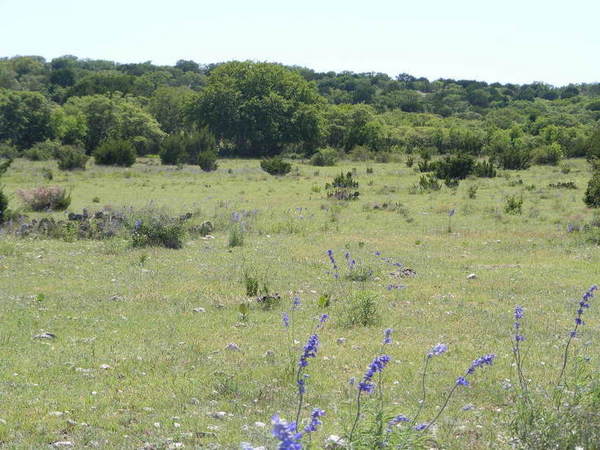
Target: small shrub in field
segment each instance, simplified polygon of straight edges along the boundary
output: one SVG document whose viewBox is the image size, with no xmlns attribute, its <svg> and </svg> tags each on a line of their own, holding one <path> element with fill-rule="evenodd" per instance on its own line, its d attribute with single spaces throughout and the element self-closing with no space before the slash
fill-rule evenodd
<svg viewBox="0 0 600 450">
<path fill-rule="evenodd" d="M 431 175 L 422 175 L 419 180 L 418 184 L 416 187 L 421 190 L 426 192 L 433 191 L 437 191 L 441 189 L 441 185 L 435 177 Z"/>
<path fill-rule="evenodd" d="M 183 224 L 179 221 L 169 218 L 161 216 L 143 220 L 138 220 L 135 224 L 132 235 L 132 243 L 133 247 L 138 247 L 159 246 L 171 249 L 178 249 L 182 248 L 185 235 L 185 230 Z"/>
<path fill-rule="evenodd" d="M 32 161 L 44 161 L 52 159 L 57 158 L 59 152 L 62 146 L 58 141 L 47 140 L 43 142 L 39 142 L 34 145 L 29 149 L 23 152 L 23 157 Z"/>
<path fill-rule="evenodd" d="M 504 209 L 505 213 L 513 215 L 519 215 L 522 213 L 523 197 L 509 196 L 507 199 Z"/>
<path fill-rule="evenodd" d="M 456 155 L 454 156 L 449 156 L 443 159 L 430 164 L 437 178 L 445 180 L 459 180 L 464 179 L 472 173 L 475 165 L 475 161 L 471 156 L 465 155 Z"/>
<path fill-rule="evenodd" d="M 377 296 L 370 292 L 364 291 L 359 292 L 349 299 L 345 307 L 342 318 L 342 324 L 347 327 L 360 326 L 369 327 L 367 326 L 375 325 L 379 320 L 379 313 L 377 301 Z"/>
<path fill-rule="evenodd" d="M 591 208 L 600 208 L 600 171 L 595 171 L 595 172 L 589 182 L 584 196 L 584 201 L 587 206 Z"/>
<path fill-rule="evenodd" d="M 42 175 L 45 179 L 50 180 L 54 179 L 53 178 L 53 173 L 52 169 L 45 167 L 41 169 Z"/>
<path fill-rule="evenodd" d="M 291 164 L 285 161 L 279 157 L 271 157 L 273 158 L 268 158 L 261 161 L 260 165 L 263 170 L 271 175 L 285 175 L 291 171 Z"/>
<path fill-rule="evenodd" d="M 116 166 L 129 167 L 135 163 L 136 159 L 136 152 L 132 143 L 126 140 L 115 140 L 107 140 L 97 148 L 93 153 L 96 164 L 103 165 L 111 165 Z"/>
<path fill-rule="evenodd" d="M 218 168 L 217 159 L 217 152 L 210 150 L 206 150 L 198 154 L 198 164 L 203 171 L 207 172 L 216 170 Z"/>
<path fill-rule="evenodd" d="M 414 157 L 412 156 L 408 156 L 406 160 L 406 165 L 409 169 L 410 168 L 414 165 Z"/>
<path fill-rule="evenodd" d="M 234 247 L 243 246 L 244 240 L 244 234 L 242 228 L 239 224 L 234 224 L 230 230 L 228 243 L 229 247 Z"/>
<path fill-rule="evenodd" d="M 60 210 L 65 210 L 71 204 L 71 196 L 67 193 L 66 189 L 58 186 L 48 186 L 25 190 L 17 190 L 17 195 L 27 208 L 33 211 Z"/>
<path fill-rule="evenodd" d="M 311 158 L 310 163 L 315 166 L 334 166 L 336 163 L 338 158 L 338 154 L 336 150 L 332 148 L 325 148 L 317 151 Z"/>
<path fill-rule="evenodd" d="M 86 164 L 89 158 L 85 153 L 83 149 L 71 146 L 63 146 L 60 150 L 57 155 L 58 161 L 58 165 L 59 169 L 64 170 L 74 170 L 78 169 L 85 170 Z"/>
<path fill-rule="evenodd" d="M 373 158 L 373 154 L 367 147 L 361 146 L 355 146 L 350 152 L 348 156 L 353 161 L 367 161 Z"/>
<path fill-rule="evenodd" d="M 468 189 L 468 197 L 471 199 L 475 199 L 477 194 L 478 188 L 479 187 L 475 185 L 471 185 Z"/>
<path fill-rule="evenodd" d="M 573 190 L 577 189 L 577 188 L 576 184 L 572 181 L 567 181 L 569 182 L 563 182 L 551 183 L 548 185 L 550 188 L 561 189 L 573 189 Z"/>
<path fill-rule="evenodd" d="M 244 283 L 246 292 L 246 296 L 251 297 L 255 297 L 258 293 L 259 287 L 259 283 L 258 278 L 244 271 L 243 279 L 244 277 Z"/>
<path fill-rule="evenodd" d="M 475 176 L 483 178 L 492 178 L 496 177 L 497 173 L 492 162 L 488 161 L 483 161 L 475 164 L 473 172 Z"/>
<path fill-rule="evenodd" d="M 354 200 L 358 198 L 360 194 L 358 190 L 359 184 L 353 177 L 352 172 L 347 172 L 345 175 L 342 173 L 334 178 L 333 183 L 327 183 L 325 186 L 328 198 L 334 198 L 338 200 Z"/>
</svg>

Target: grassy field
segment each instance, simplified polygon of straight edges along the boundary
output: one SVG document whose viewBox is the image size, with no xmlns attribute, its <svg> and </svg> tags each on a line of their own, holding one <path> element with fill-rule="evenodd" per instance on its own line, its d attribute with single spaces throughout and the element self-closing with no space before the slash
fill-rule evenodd
<svg viewBox="0 0 600 450">
<path fill-rule="evenodd" d="M 17 160 L 2 179 L 13 208 L 18 206 L 15 190 L 51 183 L 72 189 L 71 212 L 105 207 L 167 207 L 173 215 L 194 212 L 194 220 L 209 220 L 215 224 L 214 239 L 188 236 L 183 249 L 132 248 L 124 237 L 100 241 L 0 237 L 0 402 L 0 440 L 6 448 L 41 448 L 58 441 L 71 441 L 75 447 L 130 448 L 175 448 L 179 447 L 238 448 L 242 441 L 275 449 L 269 418 L 277 412 L 290 421 L 296 414 L 296 384 L 290 376 L 290 358 L 296 361 L 322 313 L 331 318 L 319 332 L 321 347 L 308 367 L 305 420 L 312 406 L 324 409 L 323 426 L 311 439 L 317 449 L 329 435 L 349 432 L 356 389 L 348 384 L 351 377 L 360 377 L 380 348 L 383 328 L 394 328 L 393 343 L 386 350 L 393 360 L 383 373 L 388 414 L 415 414 L 420 396 L 420 376 L 424 354 L 438 342 L 448 343 L 449 352 L 432 361 L 423 420 L 431 419 L 453 382 L 475 358 L 490 352 L 498 355 L 495 364 L 471 377 L 471 386 L 459 390 L 430 436 L 443 448 L 509 448 L 511 444 L 509 400 L 515 380 L 511 340 L 514 306 L 523 305 L 526 316 L 526 366 L 530 377 L 543 383 L 556 378 L 565 340 L 573 323 L 577 298 L 600 277 L 600 247 L 587 243 L 579 233 L 567 233 L 567 225 L 589 222 L 593 214 L 581 201 L 590 173 L 584 160 L 567 160 L 570 171 L 538 166 L 522 172 L 504 171 L 495 179 L 467 179 L 458 188 L 426 193 L 410 193 L 420 174 L 402 164 L 344 162 L 336 167 L 318 168 L 296 162 L 294 173 L 276 179 L 259 170 L 259 161 L 223 160 L 216 172 L 206 174 L 195 167 L 162 167 L 153 159 L 142 160 L 128 170 L 92 166 L 86 172 L 64 173 L 48 163 Z M 598 370 L 600 329 L 600 308 L 591 305 L 583 332 L 571 348 Z M 253 303 L 245 321 L 237 308 L 246 299 L 245 272 L 281 295 L 281 303 L 268 311 Z M 342 204 L 326 199 L 324 185 L 340 172 L 355 169 L 360 186 L 360 199 Z M 367 281 L 334 280 L 326 251 L 332 249 L 345 274 L 345 251 L 374 273 Z M 376 297 L 375 325 L 347 327 L 353 313 L 349 306 L 361 291 Z M 244 245 L 235 248 L 228 245 L 233 212 L 245 212 Z M 523 196 L 522 215 L 509 215 L 503 210 L 510 195 Z M 416 271 L 415 277 L 399 278 L 383 256 Z M 549 188 L 558 181 L 574 181 L 577 190 Z M 328 308 L 319 307 L 318 298 L 329 293 L 333 300 Z M 54 181 L 44 180 L 43 167 L 53 167 Z M 282 312 L 292 315 L 289 331 L 282 325 Z M 303 306 L 291 312 L 292 297 L 301 297 Z M 56 339 L 33 339 L 43 331 L 56 335 Z M 475 199 L 467 194 L 476 185 Z M 225 348 L 233 342 L 240 351 Z M 406 287 L 388 290 L 389 284 Z"/>
</svg>

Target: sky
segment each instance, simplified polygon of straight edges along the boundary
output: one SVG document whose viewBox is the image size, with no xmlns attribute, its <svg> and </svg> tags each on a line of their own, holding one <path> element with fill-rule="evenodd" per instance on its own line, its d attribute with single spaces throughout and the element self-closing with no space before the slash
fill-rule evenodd
<svg viewBox="0 0 600 450">
<path fill-rule="evenodd" d="M 571 83 L 600 82 L 600 0 L 504 0 L 356 1 L 325 0 L 279 1 L 199 0 L 0 0 L 0 56 L 40 55 L 48 59 L 68 54 L 84 58 L 112 60 L 123 63 L 151 61 L 156 64 L 173 65 L 178 59 L 190 59 L 203 64 L 235 60 L 265 61 L 304 66 L 319 71 L 383 72 L 393 76 L 403 72 L 432 79 L 448 78 L 519 83 L 541 81 L 559 86 Z"/>
</svg>

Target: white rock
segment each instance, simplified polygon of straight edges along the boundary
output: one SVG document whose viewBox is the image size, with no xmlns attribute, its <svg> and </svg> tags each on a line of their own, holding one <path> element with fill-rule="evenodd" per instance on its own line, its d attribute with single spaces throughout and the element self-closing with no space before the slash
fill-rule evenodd
<svg viewBox="0 0 600 450">
<path fill-rule="evenodd" d="M 258 421 L 253 424 L 258 428 L 265 428 L 266 426 L 266 424 L 262 422 Z"/>
<path fill-rule="evenodd" d="M 184 446 L 184 444 L 179 442 L 176 442 L 169 444 L 168 449 L 172 449 L 183 448 Z"/>
<path fill-rule="evenodd" d="M 329 435 L 325 442 L 325 448 L 328 449 L 332 449 L 343 448 L 347 447 L 347 444 L 345 440 L 339 436 L 335 435 Z"/>
<path fill-rule="evenodd" d="M 203 313 L 206 312 L 205 308 L 199 307 L 195 308 L 194 307 L 193 312 L 199 313 Z"/>
<path fill-rule="evenodd" d="M 38 334 L 33 337 L 35 339 L 55 339 L 56 337 L 57 336 L 52 333 L 51 333 L 43 332 L 45 333 Z"/>
<path fill-rule="evenodd" d="M 226 350 L 235 351 L 239 351 L 241 350 L 239 346 L 237 344 L 233 343 L 229 343 L 225 348 Z"/>
<path fill-rule="evenodd" d="M 215 412 L 210 414 L 210 416 L 217 419 L 221 419 L 221 420 L 226 418 L 227 414 L 226 412 L 220 411 L 219 412 Z"/>
<path fill-rule="evenodd" d="M 52 444 L 52 446 L 57 447 L 73 447 L 74 445 L 72 441 L 57 441 Z"/>
<path fill-rule="evenodd" d="M 100 364 L 100 369 L 106 370 L 111 369 L 113 368 L 109 365 L 107 364 L 102 364 L 101 366 Z"/>
<path fill-rule="evenodd" d="M 346 340 L 346 338 L 341 337 L 336 340 L 337 344 L 341 345 L 345 344 Z"/>
<path fill-rule="evenodd" d="M 468 275 L 467 278 L 467 279 L 471 280 L 473 279 L 477 279 L 477 275 L 474 273 L 472 273 Z"/>
<path fill-rule="evenodd" d="M 64 415 L 64 413 L 60 411 L 54 411 L 49 413 L 50 416 L 54 416 L 59 417 Z"/>
</svg>

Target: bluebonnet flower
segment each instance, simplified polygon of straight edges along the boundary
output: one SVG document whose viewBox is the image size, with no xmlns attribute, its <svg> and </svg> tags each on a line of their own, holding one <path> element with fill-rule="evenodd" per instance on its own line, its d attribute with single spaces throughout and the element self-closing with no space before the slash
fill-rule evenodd
<svg viewBox="0 0 600 450">
<path fill-rule="evenodd" d="M 319 344 L 319 340 L 318 335 L 314 334 L 309 337 L 306 345 L 305 345 L 303 353 L 300 358 L 299 363 L 299 367 L 305 367 L 309 365 L 307 359 L 312 357 L 316 357 L 317 352 Z"/>
<path fill-rule="evenodd" d="M 406 288 L 406 286 L 404 285 L 395 285 L 390 284 L 385 288 L 389 291 L 394 290 L 392 289 L 396 289 L 398 290 Z"/>
<path fill-rule="evenodd" d="M 584 294 L 581 299 L 579 303 L 579 307 L 575 319 L 575 323 L 576 325 L 574 330 L 570 332 L 571 337 L 576 337 L 576 331 L 579 325 L 583 325 L 584 323 L 581 317 L 583 316 L 584 310 L 590 307 L 589 301 L 594 297 L 594 292 L 598 289 L 598 285 L 592 285 Z"/>
<path fill-rule="evenodd" d="M 374 255 L 379 257 L 380 255 L 381 257 L 381 253 L 380 251 L 376 251 L 375 250 Z"/>
<path fill-rule="evenodd" d="M 391 328 L 387 328 L 389 329 L 384 330 L 384 337 L 383 344 L 391 344 L 392 342 L 391 333 L 392 335 L 393 329 Z"/>
<path fill-rule="evenodd" d="M 297 295 L 295 296 L 294 296 L 292 304 L 292 309 L 295 309 L 301 306 L 301 298 Z"/>
<path fill-rule="evenodd" d="M 514 313 L 515 321 L 514 325 L 515 331 L 515 340 L 518 342 L 523 341 L 524 337 L 520 334 L 521 323 L 520 321 L 523 317 L 523 308 L 520 306 L 516 306 L 515 309 Z"/>
<path fill-rule="evenodd" d="M 279 448 L 281 450 L 301 450 L 302 448 L 300 441 L 302 434 L 297 432 L 297 427 L 295 422 L 288 423 L 277 414 L 272 416 L 272 422 L 273 426 L 272 433 L 274 437 L 280 441 Z"/>
<path fill-rule="evenodd" d="M 417 431 L 421 431 L 428 427 L 428 425 L 427 423 L 424 423 L 417 425 L 413 428 Z"/>
<path fill-rule="evenodd" d="M 427 354 L 427 358 L 431 358 L 435 356 L 438 356 L 444 353 L 448 350 L 448 346 L 445 344 L 439 343 L 433 347 Z"/>
<path fill-rule="evenodd" d="M 282 315 L 282 320 L 285 328 L 288 328 L 289 326 L 289 317 L 287 312 L 284 312 Z"/>
<path fill-rule="evenodd" d="M 331 249 L 327 251 L 328 256 L 334 269 L 337 270 L 338 268 L 334 257 L 333 250 L 331 250 Z"/>
<path fill-rule="evenodd" d="M 326 413 L 324 411 L 318 408 L 314 408 L 311 414 L 310 419 L 311 419 L 309 424 L 304 428 L 304 433 L 310 433 L 316 431 L 319 425 L 323 423 L 318 419 Z"/>
<path fill-rule="evenodd" d="M 371 381 L 373 376 L 377 373 L 382 372 L 385 367 L 390 360 L 390 357 L 387 355 L 382 355 L 373 359 L 373 360 L 369 366 L 367 371 L 364 376 L 362 381 L 358 385 L 360 391 L 369 393 L 372 392 L 375 386 Z"/>
<path fill-rule="evenodd" d="M 470 366 L 466 373 L 468 375 L 472 374 L 476 371 L 475 370 L 485 365 L 492 365 L 493 362 L 496 356 L 495 354 L 487 354 L 473 361 Z"/>
<path fill-rule="evenodd" d="M 136 220 L 134 225 L 134 229 L 137 230 L 141 227 L 142 223 L 142 220 L 138 220 L 140 219 Z"/>
<path fill-rule="evenodd" d="M 456 383 L 457 385 L 464 386 L 469 386 L 469 382 L 467 381 L 465 377 L 461 376 L 457 378 Z"/>
<path fill-rule="evenodd" d="M 297 382 L 298 388 L 298 392 L 300 395 L 304 394 L 306 390 L 305 383 L 305 379 L 303 378 L 298 378 Z M 306 379 L 306 374 L 305 377 Z"/>
<path fill-rule="evenodd" d="M 329 316 L 328 314 L 322 314 L 319 320 L 319 321 L 322 325 L 324 323 L 328 320 Z"/>
<path fill-rule="evenodd" d="M 393 426 L 398 424 L 402 422 L 410 422 L 411 420 L 407 417 L 403 415 L 397 415 L 388 422 L 389 427 L 390 426 Z"/>
</svg>

